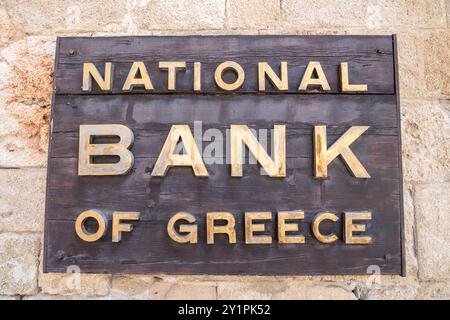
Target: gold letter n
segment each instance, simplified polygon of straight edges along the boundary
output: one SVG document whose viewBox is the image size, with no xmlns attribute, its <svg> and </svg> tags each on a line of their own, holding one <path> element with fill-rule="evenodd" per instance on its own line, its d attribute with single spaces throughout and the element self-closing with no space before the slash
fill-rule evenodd
<svg viewBox="0 0 450 320">
<path fill-rule="evenodd" d="M 367 130 L 370 126 L 353 126 L 348 130 L 329 148 L 327 148 L 327 141 L 326 126 L 322 125 L 316 125 L 314 128 L 314 149 L 315 171 L 315 177 L 322 178 L 327 178 L 327 167 L 334 159 L 340 155 L 348 168 L 356 178 L 370 178 L 370 176 L 366 170 L 357 158 L 350 148 L 350 145 Z"/>
</svg>

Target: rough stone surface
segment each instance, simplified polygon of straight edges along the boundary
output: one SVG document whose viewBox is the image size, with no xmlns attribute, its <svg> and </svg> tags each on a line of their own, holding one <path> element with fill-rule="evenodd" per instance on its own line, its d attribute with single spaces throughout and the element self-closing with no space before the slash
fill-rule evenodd
<svg viewBox="0 0 450 320">
<path fill-rule="evenodd" d="M 444 30 L 446 31 L 433 32 L 426 35 L 423 43 L 424 49 L 423 51 L 425 56 L 425 84 L 428 95 L 450 98 L 450 51 L 450 30 Z"/>
<path fill-rule="evenodd" d="M 97 274 L 88 274 L 72 273 L 68 272 L 67 274 L 49 273 L 41 273 L 39 275 L 39 286 L 43 294 L 64 296 L 68 295 L 85 296 L 104 296 L 108 294 L 111 286 L 111 275 Z"/>
<path fill-rule="evenodd" d="M 411 31 L 399 33 L 397 37 L 398 41 L 399 61 L 399 73 L 401 84 L 400 92 L 402 98 L 419 97 L 427 97 L 446 98 L 450 97 L 450 80 L 448 76 L 450 73 L 450 67 L 448 62 L 450 59 L 450 29 L 445 30 L 412 32 Z"/>
<path fill-rule="evenodd" d="M 289 26 L 294 29 L 299 28 L 320 26 L 321 28 L 338 27 L 342 26 L 351 27 L 358 27 L 366 25 L 365 19 L 367 8 L 367 1 L 353 0 L 347 1 L 347 5 L 342 5 L 342 1 L 336 0 L 284 0 L 282 3 L 282 15 L 281 20 L 283 25 Z"/>
<path fill-rule="evenodd" d="M 399 77 L 401 85 L 400 88 L 400 94 L 402 99 L 404 98 L 419 97 L 424 95 L 426 91 L 424 84 L 425 73 L 424 58 L 425 51 L 424 53 L 422 42 L 422 37 L 416 33 L 404 32 L 397 34 L 398 57 L 399 71 Z"/>
<path fill-rule="evenodd" d="M 42 166 L 46 163 L 49 125 L 50 117 L 52 72 L 55 43 L 53 38 L 45 37 L 29 37 L 14 43 L 0 51 L 0 55 L 5 61 L 0 67 L 0 71 L 5 76 L 0 82 L 0 87 L 5 88 L 0 93 L 0 118 L 3 124 L 0 130 L 0 167 Z"/>
<path fill-rule="evenodd" d="M 449 101 L 410 100 L 402 99 L 401 104 L 402 132 L 402 149 L 404 172 L 404 179 L 409 182 L 440 182 L 447 181 L 450 177 L 450 123 L 449 110 L 450 106 Z"/>
<path fill-rule="evenodd" d="M 366 15 L 366 26 L 369 28 L 379 28 L 385 26 L 393 26 L 399 28 L 412 27 L 421 27 L 425 28 L 436 27 L 434 28 L 446 27 L 445 6 L 445 1 L 441 0 L 398 0 L 394 1 L 390 0 L 367 0 Z"/>
<path fill-rule="evenodd" d="M 0 296 L 0 300 L 19 300 L 19 296 Z"/>
<path fill-rule="evenodd" d="M 116 300 L 116 299 L 108 295 L 109 296 L 97 296 L 75 295 L 52 295 L 41 293 L 31 296 L 24 296 L 23 295 L 22 300 Z"/>
<path fill-rule="evenodd" d="M 404 247 L 405 249 L 406 271 L 407 276 L 414 279 L 417 275 L 418 269 L 418 264 L 416 254 L 415 235 L 416 231 L 415 226 L 415 216 L 413 194 L 413 186 L 405 182 L 403 190 L 404 200 L 404 229 L 405 243 Z"/>
<path fill-rule="evenodd" d="M 23 36 L 22 32 L 19 31 L 15 29 L 9 17 L 8 12 L 6 12 L 6 9 L 2 2 L 0 2 L 0 47 L 2 47 L 7 44 L 8 44 L 9 41 L 18 37 Z"/>
<path fill-rule="evenodd" d="M 151 285 L 150 292 L 150 299 L 157 300 L 165 299 L 170 300 L 192 300 L 213 299 L 217 299 L 217 287 L 215 283 L 207 282 L 190 282 L 186 281 L 180 282 L 172 278 L 167 278 L 167 279 L 156 281 Z"/>
<path fill-rule="evenodd" d="M 212 0 L 208 1 L 200 0 L 180 0 L 176 1 L 166 0 L 154 0 L 150 1 L 139 1 L 138 5 L 133 8 L 133 23 L 141 29 L 148 30 L 184 30 L 219 29 L 223 28 L 225 19 L 225 2 L 221 0 Z"/>
<path fill-rule="evenodd" d="M 218 299 L 222 299 L 226 300 L 231 299 L 299 299 L 303 300 L 318 299 L 354 300 L 357 297 L 351 291 L 339 284 L 325 284 L 307 282 L 281 281 L 272 281 L 268 282 L 254 282 L 250 283 L 242 282 L 223 282 L 218 284 Z"/>
<path fill-rule="evenodd" d="M 280 13 L 280 0 L 227 0 L 227 27 L 234 29 L 264 29 L 274 27 L 278 24 Z"/>
<path fill-rule="evenodd" d="M 450 0 L 446 0 L 447 16 L 447 27 L 450 28 Z"/>
<path fill-rule="evenodd" d="M 384 0 L 352 0 L 346 1 L 344 5 L 341 0 L 284 0 L 282 3 L 282 20 L 284 24 L 293 28 L 310 27 L 364 27 L 370 29 L 380 28 L 387 26 L 400 28 L 417 27 L 447 27 L 446 23 L 445 4 L 443 0 L 400 0 L 396 1 Z"/>
<path fill-rule="evenodd" d="M 0 295 L 28 295 L 37 293 L 37 278 L 38 258 L 40 247 L 40 236 L 35 234 L 0 233 Z"/>
<path fill-rule="evenodd" d="M 421 289 L 417 283 L 411 284 L 401 285 L 394 283 L 396 284 L 391 284 L 381 285 L 371 289 L 368 289 L 366 295 L 361 296 L 361 299 L 368 300 L 409 300 L 416 299 Z"/>
<path fill-rule="evenodd" d="M 38 33 L 52 34 L 78 32 L 107 31 L 121 31 L 125 26 L 124 16 L 127 11 L 127 1 L 119 0 L 85 0 L 81 1 L 61 0 L 50 0 L 46 1 L 34 0 L 1 0 L 15 28 L 22 30 L 28 34 L 40 34 Z"/>
<path fill-rule="evenodd" d="M 450 221 L 447 216 L 450 211 L 450 183 L 441 183 L 443 184 L 422 185 L 415 188 L 415 193 L 414 198 L 416 209 L 417 234 L 418 248 L 419 276 L 421 280 L 436 280 L 440 281 L 450 279 Z"/>
<path fill-rule="evenodd" d="M 1 169 L 0 174 L 0 232 L 22 232 L 26 231 L 37 232 L 42 232 L 43 228 L 45 196 L 45 189 L 46 169 Z"/>
</svg>

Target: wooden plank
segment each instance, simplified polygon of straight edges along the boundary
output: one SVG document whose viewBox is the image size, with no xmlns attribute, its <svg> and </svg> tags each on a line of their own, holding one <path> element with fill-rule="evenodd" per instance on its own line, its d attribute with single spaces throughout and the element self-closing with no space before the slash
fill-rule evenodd
<svg viewBox="0 0 450 320">
<path fill-rule="evenodd" d="M 202 121 L 205 127 L 228 128 L 230 124 L 246 124 L 263 128 L 271 128 L 275 124 L 282 123 L 291 129 L 305 129 L 310 130 L 311 126 L 319 123 L 334 126 L 348 127 L 352 125 L 364 124 L 376 129 L 393 129 L 397 128 L 395 109 L 396 97 L 391 95 L 370 96 L 344 95 L 316 95 L 312 98 L 308 95 L 274 95 L 199 96 L 185 95 L 167 96 L 146 96 L 141 95 L 135 96 L 125 95 L 112 98 L 108 96 L 57 96 L 52 116 L 55 120 L 53 126 L 53 132 L 70 131 L 78 131 L 79 124 L 120 123 L 128 123 L 133 129 L 158 130 L 167 130 L 169 124 L 186 123 L 192 126 L 194 121 Z"/>
<path fill-rule="evenodd" d="M 194 245 L 179 244 L 172 241 L 166 241 L 165 225 L 164 221 L 152 220 L 136 224 L 132 235 L 124 233 L 122 242 L 113 245 L 107 237 L 95 243 L 80 243 L 75 234 L 67 231 L 72 225 L 71 221 L 49 221 L 48 248 L 49 252 L 47 269 L 57 272 L 65 272 L 68 265 L 78 265 L 83 272 L 92 272 L 133 273 L 204 274 L 207 269 L 209 274 L 233 274 L 264 275 L 270 274 L 287 275 L 310 274 L 366 274 L 367 265 L 378 265 L 384 274 L 398 274 L 401 262 L 398 239 L 394 236 L 398 227 L 398 223 L 387 223 L 383 221 L 370 225 L 371 229 L 382 230 L 386 237 L 370 246 L 357 246 L 345 247 L 339 241 L 332 245 L 324 245 L 311 238 L 307 220 L 300 227 L 305 236 L 305 244 L 290 244 L 254 245 L 250 247 L 243 243 L 243 233 L 238 231 L 236 245 L 229 245 L 226 238 L 218 234 L 215 245 L 207 245 L 205 239 L 205 231 L 204 216 L 197 215 L 199 220 L 199 243 Z M 237 230 L 242 230 L 243 219 L 242 215 L 236 215 Z M 324 232 L 334 232 L 340 236 L 338 225 L 324 230 Z M 310 219 L 313 213 L 305 211 L 305 218 Z M 355 256 L 364 256 L 364 259 L 355 259 Z M 68 243 L 77 244 L 76 246 L 67 246 Z M 275 226 L 274 222 L 267 225 Z M 172 253 L 169 257 L 166 252 Z"/>
<path fill-rule="evenodd" d="M 76 159 L 53 159 L 51 169 L 54 174 L 49 182 L 49 209 L 47 219 L 58 219 L 61 215 L 59 208 L 88 208 L 101 206 L 107 209 L 130 210 L 130 206 L 157 215 L 174 214 L 178 211 L 187 211 L 248 210 L 286 210 L 290 207 L 297 207 L 321 210 L 324 205 L 331 204 L 337 208 L 341 202 L 345 208 L 369 207 L 377 208 L 398 207 L 399 191 L 396 176 L 382 177 L 376 175 L 380 172 L 370 171 L 375 177 L 367 181 L 354 181 L 340 161 L 330 167 L 330 180 L 315 180 L 311 174 L 311 160 L 301 161 L 289 161 L 286 179 L 275 180 L 266 176 L 260 176 L 259 166 L 253 165 L 244 167 L 245 176 L 241 179 L 230 179 L 229 168 L 223 165 L 212 165 L 207 167 L 210 175 L 207 179 L 200 179 L 193 176 L 191 168 L 172 168 L 165 178 L 150 177 L 148 168 L 156 159 L 137 159 L 132 174 L 124 178 L 116 177 L 105 177 L 101 179 L 94 177 L 73 177 L 76 166 Z M 64 218 L 74 220 L 79 212 L 71 210 L 64 213 Z M 379 203 L 372 195 L 377 194 L 385 200 Z M 128 197 L 134 200 L 131 202 L 127 201 Z M 382 173 L 388 173 L 387 169 Z"/>
<path fill-rule="evenodd" d="M 143 129 L 133 130 L 135 141 L 131 149 L 136 158 L 157 158 L 170 129 L 170 125 L 166 125 L 166 129 L 148 130 Z M 309 128 L 301 129 L 287 129 L 286 132 L 287 141 L 286 141 L 288 153 L 285 158 L 302 158 L 311 157 L 312 141 L 311 136 L 313 128 L 311 125 Z M 378 156 L 381 162 L 385 151 L 396 152 L 397 150 L 395 129 L 374 128 L 369 130 L 364 134 L 365 148 L 363 152 L 367 151 L 370 146 L 381 148 L 381 152 L 377 155 L 375 153 L 371 156 Z M 78 157 L 78 153 L 79 133 L 75 131 L 64 132 L 54 132 L 54 142 L 52 158 L 67 158 Z M 219 129 L 222 135 L 212 141 L 204 141 L 197 146 L 204 151 L 204 157 L 212 158 L 207 150 L 210 143 L 221 145 L 224 153 L 223 159 L 226 159 L 226 150 L 230 148 L 226 140 L 227 129 Z M 328 128 L 327 136 L 329 146 L 349 128 L 345 126 L 334 126 Z M 253 127 L 261 136 L 264 132 L 259 132 L 259 130 L 271 129 L 270 125 L 266 127 L 259 127 L 259 125 Z M 268 146 L 269 154 L 271 149 L 270 140 L 270 131 L 268 131 Z M 394 159 L 388 159 L 389 164 L 398 162 Z M 203 126 L 204 132 L 209 129 L 208 126 Z M 190 131 L 194 132 L 193 127 Z"/>
<path fill-rule="evenodd" d="M 167 71 L 163 71 L 158 68 L 159 61 L 186 61 L 187 65 L 186 71 L 177 73 L 176 93 L 193 93 L 193 64 L 198 61 L 202 63 L 202 93 L 227 93 L 215 86 L 214 77 L 215 68 L 221 63 L 230 60 L 239 63 L 244 69 L 246 78 L 242 87 L 237 93 L 258 93 L 257 62 L 268 62 L 278 72 L 281 60 L 288 63 L 289 93 L 296 93 L 304 72 L 309 61 L 320 61 L 331 88 L 330 93 L 340 93 L 339 68 L 340 62 L 349 62 L 350 78 L 353 83 L 368 83 L 368 94 L 391 94 L 395 93 L 393 69 L 392 37 L 388 36 L 313 36 L 190 36 L 186 37 L 130 37 L 96 38 L 71 37 L 61 38 L 60 51 L 56 72 L 56 93 L 61 94 L 84 94 L 81 90 L 82 78 L 82 63 L 87 62 L 95 63 L 99 70 L 104 70 L 104 62 L 112 62 L 114 66 L 114 77 L 112 94 L 123 94 L 122 88 L 133 61 L 144 61 L 154 87 L 154 94 L 167 93 Z M 228 82 L 233 82 L 235 77 L 232 73 L 226 73 L 223 78 Z M 267 92 L 277 93 L 276 89 L 266 81 Z M 93 93 L 107 94 L 94 85 Z M 137 89 L 134 93 L 144 92 Z"/>
</svg>

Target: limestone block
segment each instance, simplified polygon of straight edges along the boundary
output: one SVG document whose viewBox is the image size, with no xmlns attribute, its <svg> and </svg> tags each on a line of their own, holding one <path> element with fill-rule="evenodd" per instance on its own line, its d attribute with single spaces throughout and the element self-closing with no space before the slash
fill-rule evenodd
<svg viewBox="0 0 450 320">
<path fill-rule="evenodd" d="M 154 0 L 150 1 L 141 1 L 133 8 L 133 22 L 138 29 L 151 30 L 190 30 L 213 29 L 220 29 L 224 27 L 225 13 L 225 1 L 221 0 L 180 0 L 176 1 L 168 0 Z"/>
<path fill-rule="evenodd" d="M 10 31 L 12 27 L 10 21 L 9 17 L 6 11 L 4 5 L 3 6 L 0 2 L 0 45 L 4 45 L 9 40 L 10 36 Z"/>
<path fill-rule="evenodd" d="M 406 98 L 421 97 L 426 95 L 426 89 L 424 84 L 425 72 L 425 62 L 422 42 L 422 38 L 416 33 L 409 33 L 398 33 L 397 36 L 398 63 L 399 69 L 400 93 L 401 99 Z"/>
<path fill-rule="evenodd" d="M 415 194 L 414 194 L 418 247 L 419 279 L 430 281 L 430 280 L 441 281 L 450 279 L 450 221 L 447 216 L 450 210 L 450 183 L 435 184 L 415 186 Z"/>
<path fill-rule="evenodd" d="M 425 83 L 428 96 L 432 96 L 449 98 L 450 96 L 450 38 L 450 31 L 448 28 L 447 30 L 427 33 L 424 38 L 423 49 L 425 64 Z"/>
<path fill-rule="evenodd" d="M 38 289 L 37 285 L 38 263 L 38 259 L 40 248 L 40 235 L 34 234 L 0 233 L 0 295 L 31 295 L 36 293 Z"/>
<path fill-rule="evenodd" d="M 348 27 L 357 27 L 364 26 L 365 22 L 367 7 L 367 1 L 361 0 L 352 0 L 343 2 L 338 0 L 285 0 L 281 2 L 282 10 L 281 22 L 284 28 L 297 29 L 307 27 L 316 27 L 320 26 L 321 28 L 347 26 Z"/>
<path fill-rule="evenodd" d="M 46 169 L 0 169 L 0 232 L 22 232 L 26 231 L 37 232 L 41 232 L 43 228 L 45 197 Z"/>
<path fill-rule="evenodd" d="M 0 296 L 0 301 L 3 300 L 19 300 L 19 296 Z"/>
<path fill-rule="evenodd" d="M 252 29 L 210 29 L 206 30 L 200 29 L 198 30 L 192 29 L 190 30 L 157 30 L 151 31 L 151 34 L 155 36 L 188 36 L 192 35 L 203 36 L 211 36 L 232 35 L 259 35 L 260 31 Z"/>
<path fill-rule="evenodd" d="M 292 29 L 307 27 L 355 27 L 372 29 L 386 27 L 392 27 L 403 28 L 408 27 L 439 28 L 446 27 L 445 4 L 443 0 L 403 0 L 399 1 L 381 0 L 351 0 L 343 2 L 339 0 L 284 0 L 282 3 L 282 19 L 283 25 L 288 26 Z"/>
<path fill-rule="evenodd" d="M 95 296 L 75 295 L 77 294 L 71 295 L 53 295 L 41 293 L 31 296 L 25 296 L 21 299 L 26 300 L 65 300 L 63 301 L 70 300 L 116 300 L 116 299 L 110 296 Z"/>
<path fill-rule="evenodd" d="M 111 297 L 115 299 L 148 299 L 150 295 L 150 290 L 151 284 L 155 281 L 154 277 L 150 276 L 128 275 L 114 275 L 112 279 Z"/>
<path fill-rule="evenodd" d="M 227 27 L 234 29 L 264 29 L 277 26 L 280 15 L 280 0 L 229 0 L 227 3 Z"/>
<path fill-rule="evenodd" d="M 397 37 L 398 41 L 400 92 L 402 98 L 423 97 L 442 98 L 446 98 L 450 97 L 450 80 L 448 76 L 450 73 L 450 66 L 448 62 L 450 59 L 450 29 L 438 31 L 427 31 L 399 33 Z"/>
<path fill-rule="evenodd" d="M 12 115 L 4 108 L 2 108 L 2 101 L 7 98 L 0 91 L 0 123 L 2 124 L 0 127 L 0 167 L 11 168 L 25 166 L 41 166 L 45 163 L 46 159 L 45 155 L 27 152 L 30 148 L 30 142 L 26 139 L 18 139 L 17 136 L 22 134 L 23 127 L 19 123 L 17 118 Z"/>
<path fill-rule="evenodd" d="M 367 3 L 365 23 L 368 28 L 379 28 L 387 26 L 399 28 L 411 27 L 420 28 L 441 28 L 446 26 L 445 6 L 445 2 L 441 0 L 398 0 L 394 1 L 390 0 L 368 0 Z"/>
<path fill-rule="evenodd" d="M 450 0 L 446 0 L 447 14 L 447 24 L 449 28 L 450 26 Z"/>
<path fill-rule="evenodd" d="M 417 276 L 418 268 L 418 264 L 416 255 L 415 242 L 415 217 L 414 213 L 413 192 L 413 186 L 406 183 L 404 183 L 404 189 L 403 193 L 404 197 L 404 229 L 405 241 L 404 245 L 405 251 L 406 274 L 408 278 L 414 278 Z"/>
<path fill-rule="evenodd" d="M 119 0 L 86 0 L 82 1 L 60 0 L 50 0 L 46 1 L 34 0 L 3 0 L 4 6 L 11 20 L 15 27 L 29 34 L 59 34 L 67 32 L 71 33 L 76 32 L 105 31 L 119 31 L 125 28 L 125 17 L 127 10 L 127 1 Z"/>
<path fill-rule="evenodd" d="M 439 182 L 447 181 L 450 177 L 450 134 L 449 101 L 410 100 L 402 99 L 401 104 L 402 132 L 402 155 L 405 181 L 410 182 Z"/>
<path fill-rule="evenodd" d="M 315 283 L 308 281 L 302 282 L 290 281 L 242 282 L 224 282 L 218 282 L 218 299 L 269 299 L 300 299 L 298 300 L 321 299 L 353 300 L 357 298 L 351 291 L 336 283 Z"/>
</svg>

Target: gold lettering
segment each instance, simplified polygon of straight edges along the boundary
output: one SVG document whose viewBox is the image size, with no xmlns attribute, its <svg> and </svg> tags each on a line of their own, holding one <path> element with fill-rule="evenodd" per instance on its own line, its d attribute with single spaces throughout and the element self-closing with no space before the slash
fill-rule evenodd
<svg viewBox="0 0 450 320">
<path fill-rule="evenodd" d="M 371 212 L 364 211 L 360 212 L 344 212 L 345 218 L 345 229 L 344 236 L 346 244 L 364 244 L 366 245 L 372 243 L 372 237 L 368 236 L 357 236 L 353 235 L 353 232 L 362 232 L 366 231 L 366 226 L 363 224 L 353 224 L 353 220 L 371 220 Z"/>
<path fill-rule="evenodd" d="M 77 218 L 75 224 L 75 230 L 78 237 L 84 241 L 89 242 L 94 242 L 100 239 L 105 234 L 108 223 L 107 219 L 104 214 L 97 210 L 88 210 L 81 213 Z M 84 225 L 86 220 L 90 218 L 96 220 L 98 225 L 97 232 L 93 233 L 88 232 Z"/>
<path fill-rule="evenodd" d="M 195 62 L 194 65 L 194 88 L 193 88 L 195 92 L 200 92 L 201 90 L 201 63 L 199 62 Z"/>
<path fill-rule="evenodd" d="M 113 78 L 112 76 L 113 70 L 112 72 L 113 67 L 111 62 L 105 62 L 105 74 L 104 79 L 96 67 L 93 63 L 83 63 L 83 78 L 82 91 L 89 92 L 92 90 L 92 77 L 96 82 L 102 91 L 111 91 Z"/>
<path fill-rule="evenodd" d="M 198 239 L 198 228 L 196 224 L 193 224 L 197 221 L 194 216 L 188 213 L 181 212 L 174 215 L 169 221 L 167 227 L 167 233 L 169 234 L 170 238 L 179 243 L 189 243 L 196 244 Z M 178 233 L 175 229 L 175 223 L 180 220 L 185 220 L 191 224 L 180 224 Z M 185 235 L 179 234 L 179 232 L 188 233 Z"/>
<path fill-rule="evenodd" d="M 214 244 L 214 234 L 220 233 L 227 234 L 229 239 L 229 243 L 236 244 L 235 220 L 233 215 L 227 212 L 209 212 L 206 217 L 207 223 L 207 244 Z M 216 220 L 226 220 L 226 225 L 218 226 L 214 225 Z"/>
<path fill-rule="evenodd" d="M 328 82 L 321 65 L 320 62 L 309 62 L 302 79 L 298 89 L 300 91 L 306 91 L 309 85 L 313 85 L 320 86 L 323 91 L 329 91 L 331 90 Z M 315 70 L 318 78 L 312 78 Z"/>
<path fill-rule="evenodd" d="M 150 91 L 154 89 L 153 85 L 150 79 L 147 69 L 143 61 L 139 61 L 137 62 L 133 62 L 132 67 L 131 67 L 126 80 L 123 87 L 123 91 L 132 91 L 135 86 L 144 86 L 145 90 Z M 140 78 L 136 78 L 139 71 Z"/>
<path fill-rule="evenodd" d="M 177 70 L 184 70 L 186 67 L 186 62 L 182 61 L 171 62 L 167 61 L 161 61 L 163 62 L 159 62 L 159 68 L 164 70 L 168 70 L 168 90 L 171 91 L 175 91 L 176 89 L 176 74 Z"/>
<path fill-rule="evenodd" d="M 231 61 L 227 61 L 222 63 L 216 68 L 215 73 L 215 82 L 218 87 L 226 91 L 233 91 L 239 89 L 243 85 L 245 78 L 245 74 L 243 69 L 238 63 Z M 227 83 L 223 80 L 222 75 L 227 70 L 233 70 L 237 77 L 234 83 Z"/>
<path fill-rule="evenodd" d="M 328 212 L 324 212 L 326 213 L 320 213 L 315 216 L 313 220 L 312 226 L 312 230 L 314 235 L 318 241 L 322 242 L 327 244 L 335 242 L 338 238 L 335 234 L 325 235 L 323 235 L 320 231 L 320 225 L 322 221 L 326 220 L 330 220 L 334 222 L 338 221 L 339 219 L 336 215 Z"/>
<path fill-rule="evenodd" d="M 172 125 L 171 129 L 161 151 L 151 174 L 153 176 L 165 176 L 168 168 L 172 166 L 191 166 L 196 176 L 208 176 L 208 173 L 190 129 L 188 125 Z M 185 154 L 175 154 L 173 153 L 180 138 L 184 146 Z"/>
<path fill-rule="evenodd" d="M 337 157 L 340 155 L 344 161 L 347 167 L 356 178 L 370 178 L 370 176 L 366 170 L 354 154 L 350 148 L 350 145 L 367 130 L 370 126 L 353 126 L 349 129 L 329 148 L 327 148 L 327 143 L 326 126 L 322 125 L 316 125 L 314 128 L 314 149 L 315 171 L 315 176 L 321 178 L 326 178 L 328 165 Z"/>
<path fill-rule="evenodd" d="M 285 232 L 295 231 L 299 231 L 299 227 L 298 223 L 286 223 L 286 220 L 304 219 L 304 211 L 282 211 L 278 213 L 278 239 L 279 243 L 287 244 L 288 243 L 305 243 L 305 236 L 287 236 Z"/>
<path fill-rule="evenodd" d="M 132 153 L 129 149 L 133 143 L 134 137 L 133 133 L 127 126 L 116 124 L 109 125 L 80 125 L 79 134 L 79 149 L 78 176 L 118 175 L 123 175 L 129 172 L 133 165 L 134 157 Z M 94 136 L 117 136 L 121 139 L 118 143 L 110 144 L 95 144 L 91 142 Z M 92 163 L 91 158 L 95 156 L 105 156 L 103 155 L 115 156 L 119 156 L 120 160 L 116 163 Z"/>
<path fill-rule="evenodd" d="M 235 177 L 242 176 L 243 152 L 243 143 L 247 146 L 249 150 L 260 164 L 268 175 L 272 177 L 284 177 L 286 170 L 286 154 L 285 125 L 274 125 L 273 135 L 274 139 L 273 140 L 274 159 L 273 161 L 253 134 L 246 125 L 231 125 L 230 135 L 231 137 L 231 175 Z"/>
</svg>

